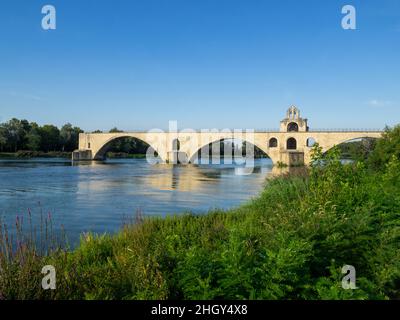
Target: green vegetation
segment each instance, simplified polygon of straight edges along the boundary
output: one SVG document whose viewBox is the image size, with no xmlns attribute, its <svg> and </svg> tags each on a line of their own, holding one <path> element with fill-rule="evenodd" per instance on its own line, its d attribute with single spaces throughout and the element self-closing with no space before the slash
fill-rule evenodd
<svg viewBox="0 0 400 320">
<path fill-rule="evenodd" d="M 338 147 L 341 152 L 341 159 L 350 159 L 360 161 L 366 160 L 369 156 L 374 148 L 376 143 L 376 139 L 370 138 L 363 138 L 363 139 L 340 144 Z"/>
<path fill-rule="evenodd" d="M 268 181 L 264 190 L 257 198 L 238 208 L 227 211 L 212 211 L 205 215 L 190 215 L 145 219 L 138 215 L 136 222 L 127 225 L 116 235 L 85 235 L 76 249 L 69 251 L 54 249 L 46 254 L 40 253 L 31 241 L 20 241 L 12 252 L 3 227 L 1 234 L 0 265 L 0 296 L 9 299 L 206 299 L 400 299 L 400 127 L 387 131 L 366 160 L 347 164 L 341 164 L 339 150 L 335 148 L 324 157 L 318 145 L 313 148 L 313 164 L 303 176 L 284 176 Z M 44 291 L 40 287 L 42 276 L 40 269 L 47 264 L 54 265 L 57 271 L 57 290 Z M 357 272 L 357 290 L 344 290 L 341 285 L 342 276 L 341 270 L 344 265 L 353 265 Z"/>
<path fill-rule="evenodd" d="M 276 165 L 277 165 L 278 168 L 284 168 L 288 167 L 288 165 L 280 161 L 278 161 Z"/>
<path fill-rule="evenodd" d="M 133 154 L 124 152 L 108 152 L 107 154 L 107 158 L 112 159 L 142 159 L 146 158 L 146 154 L 140 154 L 142 153 L 135 154 L 137 153 Z"/>
<path fill-rule="evenodd" d="M 379 170 L 392 160 L 393 157 L 399 159 L 400 157 L 400 124 L 392 129 L 386 128 L 382 139 L 378 140 L 378 141 L 374 150 L 368 158 L 367 160 L 369 166 L 376 170 Z"/>
<path fill-rule="evenodd" d="M 78 149 L 79 134 L 85 131 L 68 123 L 63 126 L 59 129 L 53 125 L 48 125 L 40 126 L 33 122 L 14 118 L 6 122 L 0 124 L 0 158 L 17 158 L 54 157 L 71 158 L 71 152 Z M 129 138 L 122 138 L 114 141 L 110 144 L 107 156 L 111 158 L 143 158 L 148 147 L 146 143 L 137 139 Z M 114 127 L 108 132 L 124 132 Z M 93 133 L 102 133 L 99 129 Z"/>
<path fill-rule="evenodd" d="M 0 124 L 0 152 L 14 153 L 18 151 L 25 150 L 34 151 L 32 152 L 40 151 L 46 153 L 52 151 L 71 152 L 78 147 L 78 137 L 80 132 L 84 132 L 79 128 L 67 123 L 60 129 L 53 125 L 48 125 L 40 126 L 36 123 L 25 120 L 20 120 L 13 118 L 7 122 Z"/>
</svg>

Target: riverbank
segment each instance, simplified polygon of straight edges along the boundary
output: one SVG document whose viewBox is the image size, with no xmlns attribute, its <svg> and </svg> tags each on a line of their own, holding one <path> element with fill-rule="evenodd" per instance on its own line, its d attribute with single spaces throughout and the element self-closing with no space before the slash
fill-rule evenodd
<svg viewBox="0 0 400 320">
<path fill-rule="evenodd" d="M 32 151 L 19 151 L 15 152 L 4 152 L 0 153 L 0 159 L 21 159 L 40 158 L 71 158 L 71 152 L 64 152 L 56 151 L 52 152 Z"/>
<path fill-rule="evenodd" d="M 15 152 L 0 152 L 0 159 L 20 159 L 43 158 L 60 158 L 71 159 L 71 152 L 65 152 L 55 151 L 51 152 L 33 151 L 19 151 Z M 107 158 L 114 159 L 142 159 L 146 158 L 146 154 L 132 154 L 120 152 L 121 153 L 114 153 L 110 152 L 107 154 Z"/>
<path fill-rule="evenodd" d="M 400 163 L 397 140 L 388 137 L 389 148 L 378 148 L 372 162 L 341 163 L 339 154 L 334 150 L 324 157 L 324 167 L 316 165 L 300 176 L 282 176 L 268 181 L 260 195 L 240 207 L 228 211 L 214 210 L 205 215 L 188 214 L 164 218 L 144 218 L 140 213 L 118 233 L 113 235 L 85 234 L 75 250 L 55 249 L 44 251 L 22 237 L 13 254 L 3 235 L 0 245 L 0 296 L 6 299 L 400 299 L 400 265 Z M 57 290 L 44 291 L 40 287 L 42 277 L 41 270 L 44 265 L 54 265 L 57 276 Z M 356 290 L 343 289 L 342 284 L 344 266 L 353 266 L 356 271 Z M 320 163 L 321 151 L 316 147 L 314 151 L 314 163 Z"/>
<path fill-rule="evenodd" d="M 113 152 L 108 152 L 106 156 L 110 159 L 144 159 L 146 158 L 146 154 L 131 154 L 123 152 L 117 152 L 119 153 Z"/>
</svg>

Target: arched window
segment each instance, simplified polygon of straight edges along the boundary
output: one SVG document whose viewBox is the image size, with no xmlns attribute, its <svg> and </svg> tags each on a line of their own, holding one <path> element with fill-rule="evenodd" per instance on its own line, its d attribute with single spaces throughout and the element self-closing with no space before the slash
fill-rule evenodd
<svg viewBox="0 0 400 320">
<path fill-rule="evenodd" d="M 173 142 L 172 148 L 175 152 L 180 150 L 180 141 L 178 139 L 174 139 Z"/>
<path fill-rule="evenodd" d="M 316 142 L 314 138 L 311 137 L 307 139 L 307 147 L 312 147 L 314 146 Z"/>
<path fill-rule="evenodd" d="M 278 146 L 278 142 L 276 138 L 271 138 L 269 141 L 269 147 L 272 148 L 276 148 Z"/>
<path fill-rule="evenodd" d="M 299 131 L 298 124 L 294 122 L 292 122 L 288 124 L 287 131 L 290 132 L 297 132 Z"/>
<path fill-rule="evenodd" d="M 297 148 L 297 143 L 296 139 L 292 138 L 289 138 L 287 141 L 287 149 L 290 150 L 296 150 Z"/>
</svg>

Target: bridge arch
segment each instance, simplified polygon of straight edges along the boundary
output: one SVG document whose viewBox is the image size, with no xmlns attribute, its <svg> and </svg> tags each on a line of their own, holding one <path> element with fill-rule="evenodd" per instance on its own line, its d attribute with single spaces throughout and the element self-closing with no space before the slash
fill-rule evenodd
<svg viewBox="0 0 400 320">
<path fill-rule="evenodd" d="M 192 150 L 192 151 L 188 158 L 190 163 L 194 163 L 194 162 L 201 151 L 204 148 L 210 145 L 224 141 L 232 141 L 232 144 L 234 140 L 235 140 L 239 142 L 244 143 L 243 142 L 251 144 L 256 148 L 258 149 L 269 158 L 270 158 L 274 165 L 276 163 L 276 159 L 273 158 L 270 154 L 269 149 L 255 142 L 251 142 L 245 139 L 238 139 L 230 137 L 226 137 L 224 138 L 219 138 L 209 142 L 201 146 L 199 146 L 194 150 Z"/>
<path fill-rule="evenodd" d="M 121 133 L 121 134 L 108 137 L 99 145 L 98 145 L 97 149 L 93 150 L 93 154 L 92 156 L 94 160 L 104 160 L 107 152 L 108 152 L 113 142 L 117 141 L 122 139 L 129 138 L 135 139 L 143 142 L 148 145 L 148 148 L 150 148 L 156 158 L 159 158 L 160 162 L 161 161 L 165 160 L 161 158 L 160 154 L 155 146 L 152 145 L 152 143 L 141 137 L 137 135 L 129 134 L 125 134 Z M 149 151 L 148 149 L 146 150 Z"/>
<path fill-rule="evenodd" d="M 342 145 L 348 143 L 354 142 L 358 140 L 363 140 L 363 139 L 367 140 L 367 139 L 375 141 L 376 140 L 380 138 L 376 136 L 365 135 L 361 135 L 358 137 L 353 137 L 341 139 L 338 140 L 333 143 L 332 143 L 325 145 L 321 145 L 323 153 L 325 153 L 329 151 L 331 149 L 337 146 Z"/>
</svg>

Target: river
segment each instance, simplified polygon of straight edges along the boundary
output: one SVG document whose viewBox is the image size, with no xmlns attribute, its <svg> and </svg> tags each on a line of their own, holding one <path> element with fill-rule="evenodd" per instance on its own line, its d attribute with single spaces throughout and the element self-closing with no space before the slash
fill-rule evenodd
<svg viewBox="0 0 400 320">
<path fill-rule="evenodd" d="M 242 174 L 247 171 L 241 166 L 224 164 L 220 165 L 193 165 L 183 166 L 161 165 L 149 165 L 145 159 L 124 159 L 74 164 L 64 159 L 32 159 L 28 160 L 0 160 L 0 215 L 3 222 L 10 226 L 15 225 L 16 217 L 24 216 L 26 222 L 28 212 L 30 212 L 35 226 L 40 222 L 40 216 L 51 216 L 55 232 L 59 232 L 62 225 L 70 243 L 76 243 L 81 233 L 90 231 L 97 233 L 116 232 L 128 217 L 133 217 L 138 210 L 145 216 L 163 216 L 187 212 L 204 213 L 213 208 L 227 209 L 241 204 L 258 194 L 262 188 L 266 178 L 272 169 L 271 159 L 256 159 L 253 174 Z"/>
</svg>

